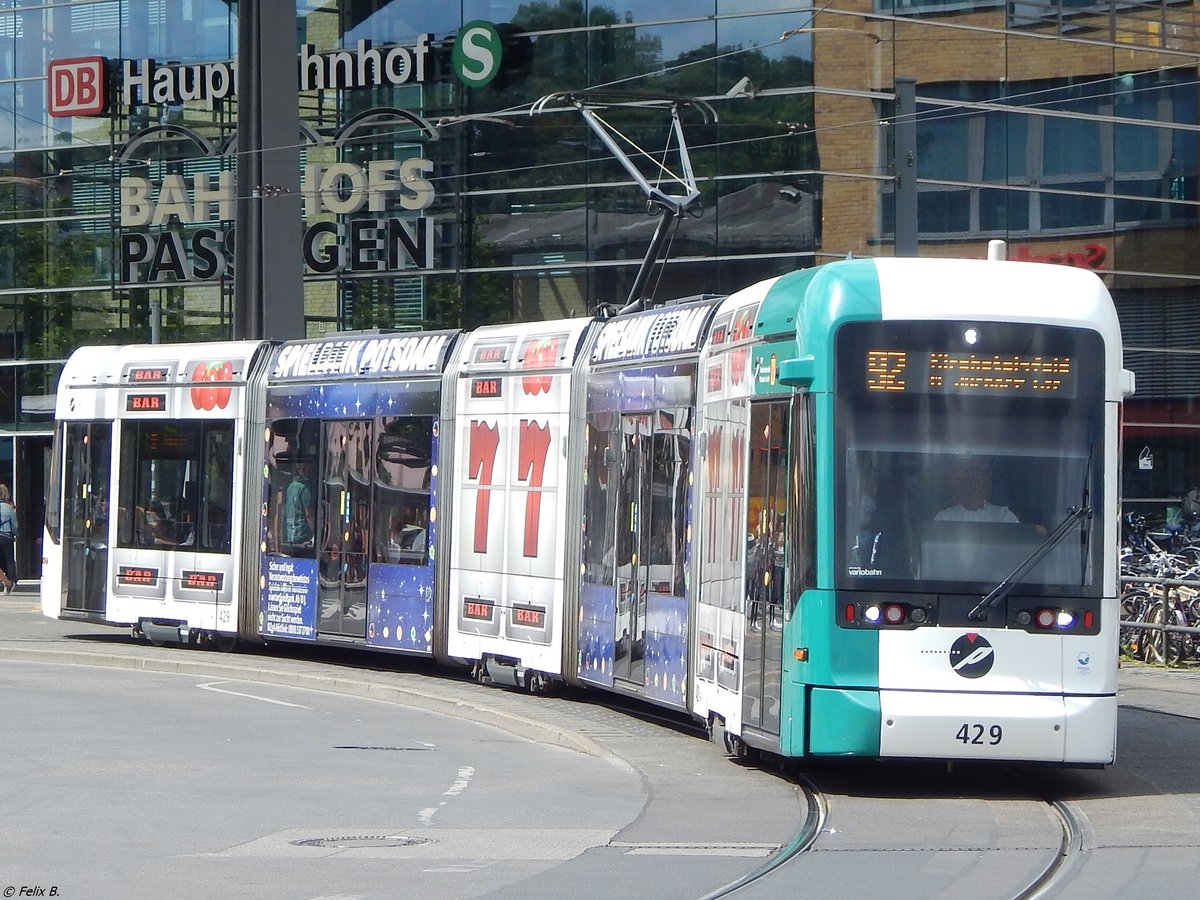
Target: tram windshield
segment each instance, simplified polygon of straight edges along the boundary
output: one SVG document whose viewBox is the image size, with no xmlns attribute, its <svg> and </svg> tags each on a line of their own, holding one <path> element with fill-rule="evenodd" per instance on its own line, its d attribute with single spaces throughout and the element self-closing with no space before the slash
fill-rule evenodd
<svg viewBox="0 0 1200 900">
<path fill-rule="evenodd" d="M 128 548 L 182 549 L 228 553 L 231 548 L 231 530 L 233 447 L 233 424 L 230 420 L 177 422 L 138 420 L 122 424 L 118 522 L 118 545 Z"/>
<path fill-rule="evenodd" d="M 1012 574 L 1073 514 L 1065 535 L 1024 575 L 1019 592 L 1093 596 L 1099 589 L 1101 541 L 1093 537 L 1094 518 L 1074 512 L 1082 507 L 1101 508 L 1104 346 L 1096 333 L 1077 329 L 1013 324 L 924 322 L 920 323 L 855 323 L 839 331 L 837 380 L 838 490 L 838 585 L 843 588 L 986 592 Z"/>
</svg>

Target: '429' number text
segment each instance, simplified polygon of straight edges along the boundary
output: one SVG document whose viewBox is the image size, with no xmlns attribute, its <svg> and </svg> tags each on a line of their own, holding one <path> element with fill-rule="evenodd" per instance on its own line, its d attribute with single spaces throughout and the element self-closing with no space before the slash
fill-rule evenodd
<svg viewBox="0 0 1200 900">
<path fill-rule="evenodd" d="M 971 745 L 981 745 L 986 744 L 994 746 L 1000 744 L 1003 736 L 1002 726 L 996 724 L 989 726 L 979 724 L 965 724 L 961 726 L 956 735 L 956 739 L 964 744 Z"/>
</svg>

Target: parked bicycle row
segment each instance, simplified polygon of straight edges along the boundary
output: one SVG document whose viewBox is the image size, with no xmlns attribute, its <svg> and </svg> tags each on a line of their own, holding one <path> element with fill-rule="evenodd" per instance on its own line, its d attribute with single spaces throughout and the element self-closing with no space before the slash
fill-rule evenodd
<svg viewBox="0 0 1200 900">
<path fill-rule="evenodd" d="M 1128 514 L 1123 518 L 1124 538 L 1121 555 L 1121 611 L 1120 652 L 1124 655 L 1152 663 L 1182 665 L 1200 661 L 1200 534 L 1187 522 L 1153 525 L 1142 515 Z"/>
</svg>

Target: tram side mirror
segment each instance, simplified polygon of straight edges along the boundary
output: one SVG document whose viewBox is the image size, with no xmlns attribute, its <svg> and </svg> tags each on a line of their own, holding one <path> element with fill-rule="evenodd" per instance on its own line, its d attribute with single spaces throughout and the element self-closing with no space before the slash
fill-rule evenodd
<svg viewBox="0 0 1200 900">
<path fill-rule="evenodd" d="M 803 388 L 811 386 L 815 376 L 815 359 L 811 356 L 806 356 L 781 362 L 779 366 L 779 382 L 787 386 Z"/>
<path fill-rule="evenodd" d="M 1122 368 L 1121 377 L 1120 391 L 1123 398 L 1126 398 L 1134 394 L 1136 390 L 1136 379 L 1134 371 Z"/>
</svg>

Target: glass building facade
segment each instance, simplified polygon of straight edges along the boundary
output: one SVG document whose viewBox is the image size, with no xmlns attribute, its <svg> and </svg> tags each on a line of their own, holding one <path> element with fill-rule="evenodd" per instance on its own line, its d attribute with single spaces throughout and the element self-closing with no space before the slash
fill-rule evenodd
<svg viewBox="0 0 1200 900">
<path fill-rule="evenodd" d="M 369 328 L 463 327 L 575 315 L 626 299 L 657 223 L 644 194 L 573 108 L 530 115 L 536 100 L 552 93 L 596 89 L 679 95 L 706 100 L 717 118 L 686 108 L 682 119 L 701 195 L 669 245 L 671 264 L 649 281 L 655 297 L 727 292 L 764 278 L 836 258 L 895 253 L 897 170 L 917 169 L 917 252 L 923 256 L 983 256 L 988 239 L 1005 239 L 1009 257 L 1088 267 L 1101 273 L 1117 301 L 1138 393 L 1126 408 L 1124 495 L 1128 505 L 1162 513 L 1200 479 L 1200 255 L 1196 254 L 1200 44 L 1193 2 L 962 2 L 958 0 L 841 0 L 815 5 L 775 0 L 643 0 L 637 3 L 373 0 L 295 0 L 295 21 L 270 22 L 296 49 L 300 91 L 276 102 L 299 105 L 296 151 L 303 202 L 299 233 L 306 334 Z M 234 323 L 238 4 L 229 0 L 0 0 L 0 481 L 13 483 L 26 534 L 39 533 L 53 397 L 60 363 L 79 344 L 227 339 Z M 677 160 L 662 108 L 609 108 L 602 113 L 622 140 L 669 167 Z M 916 80 L 916 142 L 911 148 L 896 141 L 896 81 Z M 500 40 L 503 61 L 485 84 L 470 77 L 493 36 Z M 24 540 L 22 570 L 35 571 L 41 550 Z M 479 39 L 465 26 L 479 21 L 496 28 Z M 263 185 L 264 207 L 279 196 Z"/>
</svg>

